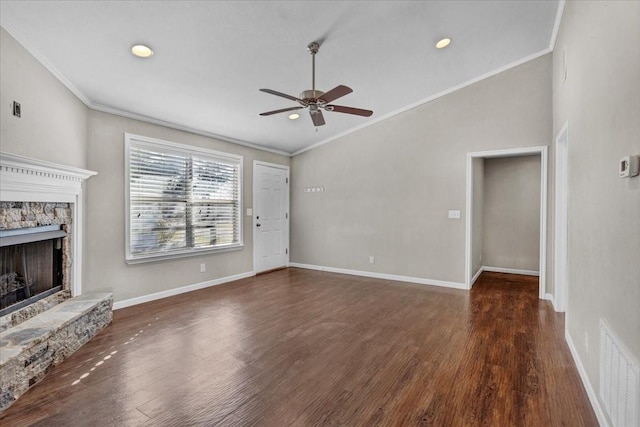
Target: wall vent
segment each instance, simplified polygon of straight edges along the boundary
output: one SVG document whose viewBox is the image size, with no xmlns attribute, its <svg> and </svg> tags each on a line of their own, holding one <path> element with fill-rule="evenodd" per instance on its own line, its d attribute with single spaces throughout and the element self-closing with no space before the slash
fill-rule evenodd
<svg viewBox="0 0 640 427">
<path fill-rule="evenodd" d="M 613 426 L 618 427 L 640 427 L 640 369 L 622 343 L 604 320 L 600 318 L 600 395 Z"/>
</svg>

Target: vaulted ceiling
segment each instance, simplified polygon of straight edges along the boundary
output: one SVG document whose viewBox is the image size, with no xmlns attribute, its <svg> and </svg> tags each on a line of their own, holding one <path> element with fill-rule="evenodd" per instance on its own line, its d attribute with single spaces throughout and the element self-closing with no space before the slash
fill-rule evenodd
<svg viewBox="0 0 640 427">
<path fill-rule="evenodd" d="M 212 136 L 290 154 L 333 139 L 413 107 L 446 92 L 550 51 L 558 9 L 558 1 L 219 1 L 4 1 L 0 2 L 0 24 L 91 108 L 144 119 Z M 295 96 L 311 88 L 311 56 L 305 47 L 314 40 L 322 45 L 316 58 L 316 89 L 326 91 L 342 83 L 354 91 L 333 103 L 374 110 L 370 118 L 325 111 L 326 125 L 315 128 L 305 109 L 298 120 L 290 120 L 287 113 L 263 117 L 258 113 L 297 105 L 292 101 L 258 91 L 265 87 Z M 150 59 L 140 59 L 129 53 L 132 45 L 139 43 L 148 44 L 155 53 Z M 436 49 L 435 42 L 449 36 L 453 42 L 445 49 Z"/>
</svg>

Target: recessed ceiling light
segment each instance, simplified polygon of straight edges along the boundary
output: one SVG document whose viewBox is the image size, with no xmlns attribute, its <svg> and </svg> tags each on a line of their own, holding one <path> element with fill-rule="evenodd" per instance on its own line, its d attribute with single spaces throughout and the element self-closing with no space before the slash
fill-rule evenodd
<svg viewBox="0 0 640 427">
<path fill-rule="evenodd" d="M 299 118 L 299 114 L 295 113 L 294 113 L 290 115 L 289 114 L 289 119 L 291 120 L 295 120 Z"/>
<path fill-rule="evenodd" d="M 152 56 L 153 52 L 151 48 L 145 45 L 139 44 L 132 46 L 131 49 L 132 54 L 138 57 L 143 58 L 148 58 Z"/>
<path fill-rule="evenodd" d="M 446 47 L 451 43 L 451 39 L 449 38 L 443 38 L 436 43 L 436 47 L 439 49 L 445 48 Z"/>
</svg>

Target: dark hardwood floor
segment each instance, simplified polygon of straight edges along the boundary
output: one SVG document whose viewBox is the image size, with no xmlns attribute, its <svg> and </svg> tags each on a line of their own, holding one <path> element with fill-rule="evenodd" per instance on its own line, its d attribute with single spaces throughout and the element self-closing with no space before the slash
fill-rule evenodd
<svg viewBox="0 0 640 427">
<path fill-rule="evenodd" d="M 598 425 L 564 339 L 564 316 L 555 313 L 549 303 L 537 299 L 537 278 L 485 272 L 470 292 L 298 269 L 288 269 L 116 311 L 113 323 L 58 367 L 0 416 L 1 426 L 237 426 L 391 425 L 476 426 L 594 426 Z"/>
</svg>

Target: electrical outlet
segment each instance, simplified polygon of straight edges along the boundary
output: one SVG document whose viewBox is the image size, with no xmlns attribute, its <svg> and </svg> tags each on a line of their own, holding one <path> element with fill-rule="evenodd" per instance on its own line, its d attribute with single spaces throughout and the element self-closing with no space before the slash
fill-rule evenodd
<svg viewBox="0 0 640 427">
<path fill-rule="evenodd" d="M 584 337 L 585 347 L 586 353 L 589 353 L 589 337 L 588 332 L 585 331 L 584 333 Z"/>
<path fill-rule="evenodd" d="M 374 264 L 375 263 L 375 259 L 374 256 L 370 256 L 369 258 L 369 262 L 370 264 Z"/>
<path fill-rule="evenodd" d="M 202 273 L 206 272 L 206 265 L 205 263 L 201 263 L 200 266 L 200 272 Z"/>
<path fill-rule="evenodd" d="M 13 115 L 19 118 L 21 117 L 21 106 L 19 102 L 13 101 L 12 107 L 13 113 Z"/>
</svg>

